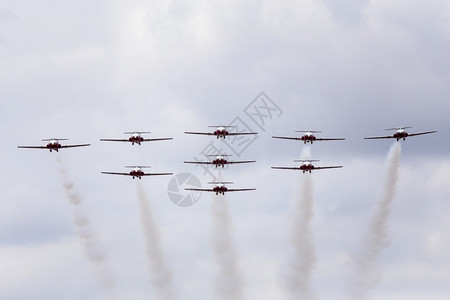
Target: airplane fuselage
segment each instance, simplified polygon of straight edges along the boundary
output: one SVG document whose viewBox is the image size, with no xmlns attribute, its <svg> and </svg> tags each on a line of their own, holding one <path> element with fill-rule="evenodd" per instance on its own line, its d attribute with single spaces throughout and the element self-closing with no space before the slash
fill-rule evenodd
<svg viewBox="0 0 450 300">
<path fill-rule="evenodd" d="M 217 193 L 216 194 L 216 195 L 220 194 L 224 195 L 225 193 L 228 189 L 223 185 L 218 185 L 213 188 L 213 192 Z"/>
<path fill-rule="evenodd" d="M 224 167 L 225 164 L 227 164 L 227 160 L 223 158 L 216 158 L 211 162 L 216 166 L 214 167 L 218 167 L 220 166 Z"/>
<path fill-rule="evenodd" d="M 225 137 L 230 134 L 229 133 L 226 129 L 216 129 L 213 133 L 217 138 L 217 139 L 221 138 L 225 138 Z"/>
<path fill-rule="evenodd" d="M 303 172 L 303 173 L 307 172 L 311 173 L 311 171 L 315 168 L 314 165 L 310 164 L 304 164 L 300 166 L 300 170 L 304 171 Z"/>
<path fill-rule="evenodd" d="M 302 136 L 301 139 L 305 144 L 309 142 L 309 143 L 313 144 L 313 141 L 317 140 L 316 139 L 316 137 L 314 135 L 310 134 L 306 134 Z"/>
<path fill-rule="evenodd" d="M 133 179 L 136 177 L 140 179 L 142 178 L 140 177 L 144 175 L 144 172 L 142 170 L 138 169 L 136 169 L 132 170 L 129 174 L 130 174 L 130 177 L 131 175 Z"/>
<path fill-rule="evenodd" d="M 58 143 L 60 142 L 49 142 L 46 146 L 46 148 L 50 150 L 51 153 L 54 149 L 57 153 L 60 147 L 61 149 L 61 144 Z"/>
<path fill-rule="evenodd" d="M 408 135 L 408 133 L 404 130 L 398 130 L 394 133 L 393 137 L 398 141 L 401 139 L 405 140 L 405 139 Z"/>
<path fill-rule="evenodd" d="M 136 142 L 139 145 L 141 145 L 141 142 L 145 139 L 140 135 L 135 135 L 131 136 L 128 140 L 132 143 L 133 146 Z"/>
</svg>

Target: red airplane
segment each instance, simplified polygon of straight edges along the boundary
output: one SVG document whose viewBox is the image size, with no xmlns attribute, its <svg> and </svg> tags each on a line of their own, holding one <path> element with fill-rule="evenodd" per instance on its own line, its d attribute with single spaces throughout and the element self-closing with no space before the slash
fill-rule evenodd
<svg viewBox="0 0 450 300">
<path fill-rule="evenodd" d="M 345 140 L 345 138 L 318 138 L 312 133 L 321 133 L 321 131 L 318 131 L 309 130 L 305 131 L 294 131 L 297 132 L 301 132 L 305 134 L 300 137 L 289 137 L 273 136 L 273 138 L 283 139 L 298 140 L 304 141 L 305 144 L 309 142 L 309 143 L 313 144 L 314 141 L 322 141 L 341 140 Z"/>
<path fill-rule="evenodd" d="M 234 189 L 229 189 L 224 185 L 227 184 L 231 184 L 234 182 L 208 182 L 208 184 L 215 184 L 215 186 L 214 187 L 210 189 L 192 188 L 185 188 L 185 190 L 196 191 L 215 192 L 217 196 L 219 194 L 220 194 L 224 195 L 226 191 L 227 192 L 248 191 L 257 190 L 254 188 Z"/>
<path fill-rule="evenodd" d="M 318 160 L 294 160 L 294 162 L 302 162 L 302 164 L 298 167 L 271 167 L 274 169 L 283 169 L 296 170 L 300 170 L 304 173 L 309 171 L 310 174 L 312 170 L 328 169 L 335 168 L 341 168 L 344 166 L 334 166 L 320 167 L 316 167 L 311 163 L 313 162 L 320 161 Z"/>
<path fill-rule="evenodd" d="M 141 145 L 141 142 L 153 141 L 170 140 L 174 138 L 160 138 L 146 139 L 141 136 L 141 134 L 146 133 L 151 133 L 149 132 L 124 132 L 124 134 L 131 134 L 131 136 L 127 139 L 100 139 L 100 141 L 107 141 L 126 142 L 131 142 L 133 146 L 136 142 L 139 145 Z"/>
<path fill-rule="evenodd" d="M 216 167 L 222 166 L 223 169 L 225 164 L 233 164 L 252 163 L 256 161 L 228 161 L 225 157 L 229 156 L 231 155 L 224 154 L 220 154 L 218 155 L 205 155 L 208 157 L 215 157 L 210 161 L 206 162 L 200 161 L 184 161 L 184 163 L 199 164 L 213 165 Z"/>
<path fill-rule="evenodd" d="M 79 147 L 90 146 L 90 144 L 67 145 L 61 145 L 59 142 L 59 141 L 64 140 L 69 140 L 67 139 L 62 139 L 53 138 L 49 139 L 42 139 L 42 141 L 48 141 L 49 143 L 45 146 L 18 146 L 18 148 L 23 148 L 42 149 L 46 149 L 50 150 L 51 153 L 53 150 L 57 152 L 62 148 L 68 148 Z"/>
<path fill-rule="evenodd" d="M 228 128 L 233 128 L 236 126 L 224 126 L 220 125 L 222 126 L 209 126 L 207 127 L 217 128 L 212 132 L 185 132 L 185 134 L 189 134 L 206 135 L 214 135 L 218 138 L 217 139 L 221 138 L 225 138 L 227 136 L 246 135 L 251 135 L 258 134 L 255 132 L 230 132 L 229 133 Z"/>
<path fill-rule="evenodd" d="M 410 128 L 412 127 L 400 127 L 398 128 L 390 128 L 385 130 L 395 130 L 396 132 L 392 135 L 388 136 L 370 137 L 364 138 L 367 139 L 386 139 L 393 138 L 397 140 L 398 141 L 401 139 L 405 140 L 407 136 L 408 137 L 420 135 L 429 134 L 437 132 L 436 130 L 424 132 L 408 134 L 405 129 Z"/>
<path fill-rule="evenodd" d="M 126 168 L 132 168 L 132 170 L 131 171 L 127 173 L 113 172 L 100 172 L 103 174 L 122 175 L 128 176 L 132 176 L 133 180 L 136 177 L 140 179 L 141 179 L 142 176 L 150 176 L 167 175 L 171 175 L 174 173 L 144 173 L 142 169 L 145 168 L 150 168 L 150 166 L 126 166 Z"/>
</svg>

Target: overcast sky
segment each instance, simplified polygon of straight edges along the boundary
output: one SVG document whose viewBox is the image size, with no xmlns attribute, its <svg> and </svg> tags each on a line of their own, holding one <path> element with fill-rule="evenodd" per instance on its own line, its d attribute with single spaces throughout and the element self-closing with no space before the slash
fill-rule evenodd
<svg viewBox="0 0 450 300">
<path fill-rule="evenodd" d="M 390 244 L 377 259 L 380 281 L 370 294 L 376 299 L 448 299 L 450 295 L 450 241 L 448 212 L 450 208 L 450 59 L 450 2 L 435 0 L 346 0 L 254 1 L 0 1 L 0 43 L 1 141 L 0 155 L 2 188 L 0 192 L 0 299 L 146 299 L 155 297 L 146 265 L 135 182 L 130 178 L 102 175 L 99 171 L 122 171 L 125 165 L 146 164 L 156 172 L 193 173 L 204 184 L 212 179 L 199 167 L 183 165 L 183 161 L 198 158 L 214 138 L 184 135 L 183 131 L 204 131 L 208 125 L 237 124 L 260 133 L 247 148 L 233 143 L 213 142 L 236 159 L 256 159 L 257 163 L 224 170 L 224 178 L 236 182 L 236 187 L 257 187 L 255 192 L 227 195 L 234 226 L 234 237 L 244 284 L 244 299 L 286 299 L 282 278 L 290 252 L 289 225 L 299 188 L 299 174 L 270 169 L 270 165 L 287 166 L 300 157 L 303 143 L 271 139 L 272 135 L 294 136 L 294 130 L 323 130 L 322 137 L 345 137 L 347 141 L 315 143 L 311 148 L 312 156 L 324 165 L 342 164 L 345 168 L 313 173 L 315 214 L 311 225 L 318 258 L 311 282 L 318 299 L 345 299 L 351 282 L 351 256 L 358 249 L 367 221 L 383 183 L 386 156 L 392 140 L 363 140 L 365 136 L 387 135 L 386 127 L 411 126 L 410 132 L 438 130 L 436 134 L 410 138 L 403 142 L 399 180 L 388 227 Z M 213 278 L 216 271 L 210 243 L 210 195 L 203 194 L 195 205 L 182 208 L 171 203 L 166 192 L 171 177 L 142 178 L 160 233 L 165 258 L 171 270 L 178 299 L 213 299 Z M 108 292 L 99 285 L 79 243 L 56 158 L 60 157 L 83 202 L 82 206 L 104 250 L 116 285 Z M 173 141 L 150 143 L 140 146 L 101 142 L 99 138 L 122 138 L 124 131 L 151 131 L 150 137 L 174 137 Z M 43 150 L 17 149 L 17 145 L 42 145 L 41 138 L 70 138 L 69 143 L 92 143 L 90 148 L 64 149 L 57 154 Z"/>
</svg>

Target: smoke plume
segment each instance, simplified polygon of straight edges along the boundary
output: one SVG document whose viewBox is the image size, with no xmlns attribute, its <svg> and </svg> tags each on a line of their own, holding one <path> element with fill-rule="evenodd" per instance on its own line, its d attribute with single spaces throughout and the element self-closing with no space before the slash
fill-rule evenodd
<svg viewBox="0 0 450 300">
<path fill-rule="evenodd" d="M 160 234 L 154 221 L 152 212 L 145 192 L 141 184 L 138 181 L 137 186 L 137 193 L 140 210 L 140 215 L 146 246 L 146 254 L 148 261 L 148 269 L 150 273 L 152 287 L 156 290 L 159 299 L 167 300 L 175 299 L 175 294 L 172 285 L 172 277 L 171 272 L 165 262 L 163 252 L 160 241 Z"/>
<path fill-rule="evenodd" d="M 237 300 L 243 298 L 242 294 L 243 284 L 242 276 L 238 267 L 238 256 L 234 244 L 233 225 L 226 197 L 223 195 L 217 195 L 213 194 L 211 207 L 212 223 L 211 242 L 218 271 L 214 283 L 215 296 L 221 300 Z M 221 177 L 219 173 L 219 181 Z"/>
<path fill-rule="evenodd" d="M 370 291 L 376 286 L 379 280 L 379 273 L 375 265 L 375 262 L 381 251 L 389 245 L 388 236 L 388 219 L 391 212 L 390 207 L 395 195 L 398 178 L 401 149 L 401 143 L 395 142 L 390 149 L 387 160 L 387 164 L 386 175 L 381 196 L 377 200 L 373 213 L 371 217 L 367 231 L 363 239 L 362 252 L 354 258 L 355 268 L 355 279 L 351 281 L 353 286 L 351 291 L 353 299 L 367 299 Z"/>
<path fill-rule="evenodd" d="M 94 268 L 95 274 L 103 288 L 108 289 L 114 287 L 114 281 L 108 264 L 107 263 L 105 250 L 101 247 L 95 234 L 90 225 L 90 221 L 88 216 L 81 206 L 82 203 L 82 199 L 77 192 L 74 184 L 67 174 L 67 170 L 63 163 L 61 158 L 57 156 L 57 161 L 59 165 L 59 172 L 62 177 L 63 184 L 67 197 L 72 208 L 73 224 L 75 225 L 79 239 L 85 255 Z"/>
<path fill-rule="evenodd" d="M 290 240 L 292 247 L 292 254 L 288 263 L 288 270 L 284 277 L 286 289 L 290 299 L 303 299 L 307 300 L 315 298 L 311 286 L 311 279 L 315 266 L 316 258 L 313 235 L 310 224 L 314 214 L 313 209 L 313 185 L 310 173 L 300 174 L 300 187 L 297 200 L 290 232 Z M 302 153 L 302 159 L 311 159 L 310 149 L 307 146 Z"/>
</svg>

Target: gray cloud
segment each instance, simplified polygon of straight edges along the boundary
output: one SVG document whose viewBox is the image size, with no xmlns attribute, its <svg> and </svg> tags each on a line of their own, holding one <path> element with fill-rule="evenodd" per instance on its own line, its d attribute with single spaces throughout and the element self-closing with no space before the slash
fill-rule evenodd
<svg viewBox="0 0 450 300">
<path fill-rule="evenodd" d="M 322 298 L 339 298 L 343 293 L 342 273 L 326 269 L 326 262 L 345 270 L 346 258 L 354 246 L 354 228 L 363 225 L 371 206 L 370 195 L 378 190 L 373 180 L 379 173 L 390 142 L 362 140 L 364 136 L 384 134 L 384 128 L 406 125 L 417 131 L 437 129 L 437 134 L 413 138 L 404 142 L 398 201 L 393 208 L 392 233 L 398 232 L 380 262 L 385 274 L 374 295 L 384 299 L 394 291 L 405 298 L 405 286 L 418 283 L 418 278 L 401 278 L 394 268 L 404 271 L 412 261 L 423 261 L 414 269 L 440 275 L 443 258 L 438 235 L 445 241 L 446 216 L 439 213 L 447 210 L 448 189 L 449 107 L 449 43 L 447 3 L 413 1 L 394 3 L 351 1 L 349 7 L 311 0 L 298 2 L 230 2 L 226 4 L 200 3 L 156 3 L 84 2 L 51 4 L 45 1 L 17 3 L 6 9 L 19 17 L 12 21 L 2 19 L 0 53 L 1 126 L 0 138 L 5 142 L 0 151 L 2 191 L 1 216 L 8 216 L 1 231 L 0 264 L 28 260 L 29 251 L 38 248 L 43 257 L 59 253 L 75 267 L 67 271 L 54 265 L 36 286 L 26 274 L 41 270 L 36 261 L 22 268 L 14 267 L 17 285 L 0 285 L 7 296 L 19 291 L 24 299 L 41 293 L 45 299 L 60 299 L 62 294 L 49 295 L 51 284 L 56 278 L 64 290 L 74 292 L 77 299 L 101 295 L 85 276 L 80 276 L 78 285 L 71 284 L 68 278 L 83 273 L 82 259 L 72 258 L 71 242 L 62 242 L 53 248 L 55 238 L 73 234 L 67 229 L 34 236 L 35 242 L 29 243 L 23 233 L 23 250 L 13 253 L 6 250 L 15 242 L 10 236 L 25 226 L 38 228 L 41 218 L 30 215 L 24 223 L 20 210 L 38 201 L 53 211 L 57 226 L 65 226 L 58 216 L 67 216 L 67 211 L 56 203 L 64 193 L 58 182 L 53 159 L 47 151 L 16 149 L 17 144 L 40 144 L 40 139 L 55 136 L 71 138 L 70 142 L 92 142 L 92 148 L 60 152 L 86 198 L 85 205 L 95 218 L 95 227 L 110 247 L 113 268 L 122 270 L 123 287 L 117 287 L 117 295 L 145 299 L 152 292 L 146 284 L 145 256 L 139 251 L 140 225 L 136 218 L 136 203 L 122 200 L 134 194 L 134 187 L 127 179 L 102 176 L 99 171 L 138 162 L 148 164 L 161 171 L 189 171 L 202 174 L 199 168 L 183 166 L 181 162 L 199 153 L 210 140 L 202 137 L 186 137 L 183 132 L 233 120 L 260 91 L 265 91 L 284 111 L 243 155 L 258 162 L 251 166 L 226 170 L 230 180 L 258 187 L 253 196 L 231 195 L 228 200 L 237 230 L 235 240 L 243 261 L 242 269 L 247 285 L 243 290 L 254 298 L 278 298 L 283 295 L 272 276 L 263 272 L 263 266 L 277 274 L 276 268 L 289 245 L 282 222 L 291 208 L 282 199 L 293 199 L 295 182 L 291 173 L 275 173 L 267 167 L 276 163 L 287 164 L 299 154 L 302 144 L 271 140 L 271 135 L 291 135 L 294 130 L 311 129 L 324 130 L 323 136 L 346 136 L 346 142 L 314 144 L 313 155 L 322 162 L 343 164 L 344 168 L 336 172 L 317 172 L 314 176 L 317 218 L 311 226 L 317 243 L 317 272 L 313 283 Z M 173 267 L 174 280 L 187 298 L 211 298 L 210 279 L 215 272 L 206 229 L 209 201 L 203 198 L 195 206 L 186 210 L 173 206 L 169 200 L 155 203 L 155 210 L 165 237 L 168 261 Z M 175 136 L 171 142 L 133 147 L 129 145 L 99 143 L 98 138 L 121 136 L 122 132 L 135 129 L 150 130 L 154 136 Z M 429 252 L 411 253 L 411 259 L 397 255 L 419 242 L 400 228 L 410 227 L 413 233 L 420 227 L 410 220 L 416 217 L 421 220 L 419 241 L 430 244 Z M 448 294 L 448 288 L 420 277 L 417 294 L 429 297 Z M 142 181 L 155 199 L 166 199 L 166 180 L 153 179 Z M 117 241 L 124 239 L 132 246 L 126 248 Z M 126 229 L 117 225 L 121 219 Z"/>
<path fill-rule="evenodd" d="M 14 11 L 6 9 L 1 8 L 0 11 L 0 21 L 14 20 L 19 18 L 18 17 Z"/>
</svg>

